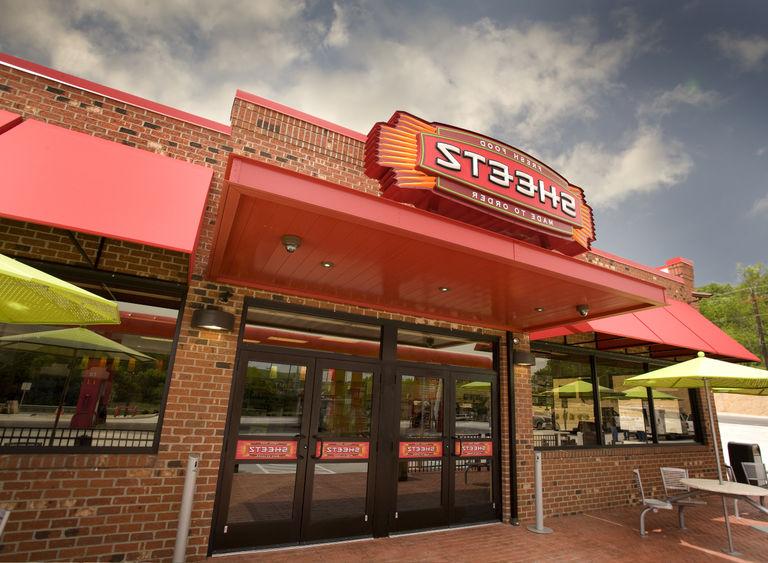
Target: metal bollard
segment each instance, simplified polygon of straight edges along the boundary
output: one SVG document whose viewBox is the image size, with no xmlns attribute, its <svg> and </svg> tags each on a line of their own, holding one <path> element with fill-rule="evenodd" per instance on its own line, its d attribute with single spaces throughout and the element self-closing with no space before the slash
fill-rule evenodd
<svg viewBox="0 0 768 563">
<path fill-rule="evenodd" d="M 191 518 L 191 514 L 200 457 L 197 455 L 189 455 L 188 462 L 178 523 L 177 533 L 172 563 L 184 563 L 185 561 L 187 544 Z"/>
<path fill-rule="evenodd" d="M 552 529 L 544 526 L 543 503 L 542 476 L 542 459 L 540 451 L 535 451 L 535 458 L 534 476 L 535 496 L 536 523 L 535 526 L 530 525 L 527 527 L 529 531 L 541 534 L 548 534 L 553 532 Z"/>
</svg>

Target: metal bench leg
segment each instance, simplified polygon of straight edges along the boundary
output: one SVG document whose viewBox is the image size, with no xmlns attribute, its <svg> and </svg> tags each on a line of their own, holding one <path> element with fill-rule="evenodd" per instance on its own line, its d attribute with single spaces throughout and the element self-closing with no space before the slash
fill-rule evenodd
<svg viewBox="0 0 768 563">
<path fill-rule="evenodd" d="M 680 529 L 685 530 L 686 530 L 684 512 L 685 506 L 681 505 L 678 505 L 678 515 L 679 525 Z"/>
<path fill-rule="evenodd" d="M 649 507 L 644 509 L 641 513 L 640 518 L 640 534 L 642 538 L 648 535 L 645 528 L 645 518 L 646 514 L 650 511 L 657 512 L 657 510 L 651 507 Z"/>
<path fill-rule="evenodd" d="M 736 518 L 740 518 L 739 510 L 738 499 L 734 499 L 734 515 Z"/>
</svg>

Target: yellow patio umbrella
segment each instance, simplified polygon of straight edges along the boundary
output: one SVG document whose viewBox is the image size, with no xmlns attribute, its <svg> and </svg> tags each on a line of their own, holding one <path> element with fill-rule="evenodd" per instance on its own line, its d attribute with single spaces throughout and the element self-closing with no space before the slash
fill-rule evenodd
<svg viewBox="0 0 768 563">
<path fill-rule="evenodd" d="M 714 416 L 708 391 L 713 388 L 768 389 L 768 371 L 731 363 L 706 357 L 704 352 L 699 352 L 696 358 L 626 379 L 624 383 L 650 387 L 675 388 L 704 388 L 710 424 L 711 436 L 716 436 L 715 429 Z M 723 482 L 722 469 L 719 462 L 720 456 L 717 440 L 713 439 L 716 456 L 719 482 Z"/>
<path fill-rule="evenodd" d="M 716 456 L 716 463 L 719 482 L 723 484 L 723 479 L 718 441 L 716 437 L 714 419 L 709 390 L 713 388 L 756 390 L 768 388 L 768 371 L 708 358 L 700 351 L 696 358 L 626 379 L 625 382 L 648 387 L 679 388 L 704 388 L 712 439 Z M 729 552 L 734 553 L 728 513 L 725 496 L 722 496 L 723 513 L 729 541 Z"/>
<path fill-rule="evenodd" d="M 120 320 L 117 304 L 6 256 L 0 253 L 0 323 L 84 325 L 97 324 L 119 324 Z"/>
</svg>

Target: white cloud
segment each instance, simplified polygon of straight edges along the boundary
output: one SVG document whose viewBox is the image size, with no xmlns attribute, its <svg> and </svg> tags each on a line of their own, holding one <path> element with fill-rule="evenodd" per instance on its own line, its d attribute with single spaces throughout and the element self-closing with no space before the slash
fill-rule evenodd
<svg viewBox="0 0 768 563">
<path fill-rule="evenodd" d="M 422 13 L 390 13 L 392 8 L 375 3 L 335 4 L 333 13 L 319 13 L 315 4 L 299 0 L 235 0 L 229 3 L 176 0 L 158 2 L 79 0 L 64 3 L 35 0 L 6 0 L 0 27 L 1 46 L 12 45 L 15 52 L 68 72 L 226 122 L 235 88 L 239 87 L 364 132 L 397 109 L 409 110 L 428 119 L 449 122 L 510 139 L 523 146 L 541 146 L 545 140 L 555 139 L 564 124 L 596 117 L 602 97 L 620 88 L 619 77 L 629 61 L 652 43 L 653 30 L 642 29 L 624 13 L 611 38 L 599 33 L 595 23 L 585 18 L 557 25 L 519 21 L 505 25 L 488 20 L 457 23 L 444 19 L 436 8 Z"/>
<path fill-rule="evenodd" d="M 756 217 L 766 215 L 764 216 L 768 217 L 768 192 L 766 195 L 754 202 L 753 206 L 749 212 L 749 215 Z"/>
<path fill-rule="evenodd" d="M 686 84 L 678 84 L 675 88 L 663 92 L 657 96 L 649 103 L 641 105 L 638 110 L 638 115 L 642 118 L 660 117 L 672 113 L 679 105 L 684 105 L 702 108 L 712 107 L 721 101 L 721 97 L 716 91 L 710 90 L 703 90 L 695 83 L 691 82 Z"/>
<path fill-rule="evenodd" d="M 681 183 L 688 175 L 692 167 L 692 160 L 685 151 L 682 144 L 674 140 L 665 139 L 660 128 L 641 125 L 616 148 L 600 144 L 582 143 L 575 146 L 569 152 L 557 159 L 558 168 L 572 183 L 587 188 L 588 202 L 596 207 L 612 207 L 633 194 L 648 193 Z"/>
<path fill-rule="evenodd" d="M 711 37 L 711 39 L 724 55 L 738 64 L 741 69 L 745 71 L 755 71 L 763 68 L 764 62 L 768 61 L 768 37 L 764 36 L 757 36 L 745 37 L 736 33 L 722 32 Z"/>
<path fill-rule="evenodd" d="M 330 29 L 325 39 L 325 44 L 334 47 L 343 47 L 348 43 L 349 37 L 347 27 L 348 24 L 345 10 L 338 3 L 334 3 L 333 7 L 335 16 Z"/>
</svg>

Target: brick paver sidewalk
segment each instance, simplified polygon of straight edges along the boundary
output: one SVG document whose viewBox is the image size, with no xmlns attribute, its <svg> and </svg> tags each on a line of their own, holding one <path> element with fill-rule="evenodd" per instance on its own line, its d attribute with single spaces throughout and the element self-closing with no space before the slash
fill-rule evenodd
<svg viewBox="0 0 768 563">
<path fill-rule="evenodd" d="M 646 539 L 639 536 L 639 506 L 550 519 L 545 523 L 555 531 L 550 535 L 533 534 L 523 527 L 496 524 L 428 533 L 404 535 L 386 538 L 239 554 L 216 559 L 216 563 L 234 563 L 320 561 L 335 563 L 347 561 L 430 561 L 455 563 L 465 561 L 631 561 L 635 563 L 646 561 L 768 561 L 768 517 L 741 503 L 741 518 L 730 517 L 735 546 L 742 553 L 740 558 L 731 557 L 720 550 L 727 545 L 721 505 L 718 499 L 710 498 L 707 505 L 686 510 L 687 531 L 677 528 L 677 512 L 663 511 L 656 514 L 649 513 L 646 519 L 649 535 Z"/>
</svg>

